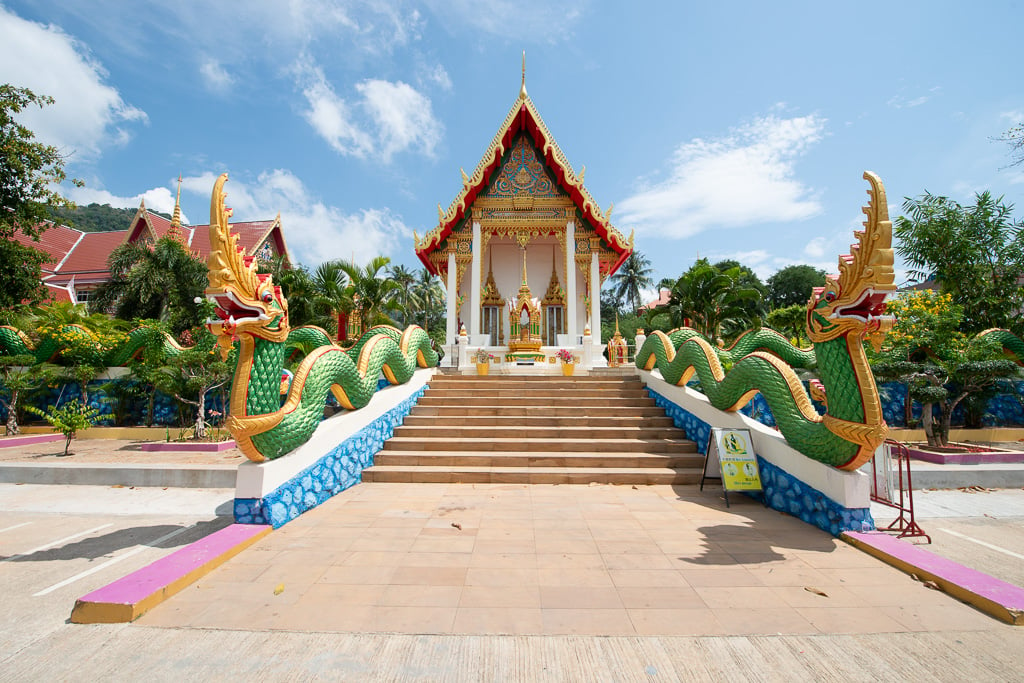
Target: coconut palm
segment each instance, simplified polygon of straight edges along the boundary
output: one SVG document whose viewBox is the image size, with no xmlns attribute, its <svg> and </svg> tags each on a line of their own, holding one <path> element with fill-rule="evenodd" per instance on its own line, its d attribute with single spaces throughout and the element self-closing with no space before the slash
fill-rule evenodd
<svg viewBox="0 0 1024 683">
<path fill-rule="evenodd" d="M 638 310 L 642 303 L 641 296 L 641 291 L 652 287 L 654 283 L 652 277 L 653 271 L 650 260 L 635 250 L 626 259 L 611 279 L 613 297 L 618 301 L 631 305 L 634 312 Z"/>
<path fill-rule="evenodd" d="M 389 268 L 389 273 L 391 278 L 400 288 L 396 295 L 396 300 L 402 305 L 402 311 L 401 315 L 403 327 L 411 323 L 413 302 L 415 294 L 413 287 L 416 281 L 416 274 L 403 265 L 394 265 Z"/>
<path fill-rule="evenodd" d="M 678 326 L 689 320 L 693 328 L 714 343 L 724 334 L 728 336 L 745 328 L 759 324 L 759 318 L 751 312 L 750 302 L 759 300 L 760 292 L 754 288 L 741 286 L 738 282 L 743 274 L 737 266 L 721 272 L 705 259 L 700 259 L 678 279 L 672 289 L 667 308 L 673 326 Z"/>
<path fill-rule="evenodd" d="M 339 260 L 325 262 L 316 268 L 312 275 L 312 286 L 315 314 L 313 322 L 328 330 L 336 329 L 336 338 L 340 341 L 345 340 L 348 317 L 354 310 L 354 304 L 351 288 L 348 283 L 347 266 L 344 262 Z"/>
<path fill-rule="evenodd" d="M 376 256 L 364 267 L 342 263 L 340 267 L 348 277 L 351 284 L 348 289 L 353 303 L 353 309 L 359 316 L 364 331 L 377 324 L 395 324 L 390 313 L 401 312 L 403 308 L 397 299 L 400 287 L 394 280 L 382 277 L 381 271 L 386 269 L 390 262 L 388 257 Z"/>
<path fill-rule="evenodd" d="M 424 330 L 429 331 L 429 321 L 438 315 L 437 307 L 444 301 L 444 295 L 441 289 L 440 280 L 424 267 L 419 271 L 413 287 L 414 298 L 413 302 L 416 310 L 422 318 Z"/>
</svg>

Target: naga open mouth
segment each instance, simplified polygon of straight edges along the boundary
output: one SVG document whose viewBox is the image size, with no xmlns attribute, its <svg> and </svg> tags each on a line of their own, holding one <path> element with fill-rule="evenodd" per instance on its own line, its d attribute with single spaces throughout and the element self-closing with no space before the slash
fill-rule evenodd
<svg viewBox="0 0 1024 683">
<path fill-rule="evenodd" d="M 832 317 L 837 318 L 856 319 L 866 323 L 885 314 L 886 301 L 890 292 L 886 290 L 879 291 L 872 288 L 866 288 L 858 300 L 850 304 L 836 308 Z"/>
<path fill-rule="evenodd" d="M 266 321 L 272 319 L 263 310 L 240 301 L 232 291 L 226 291 L 215 294 L 207 294 L 207 297 L 216 307 L 214 312 L 217 318 L 206 321 L 210 324 L 222 324 L 229 329 L 233 329 L 240 323 L 254 321 Z"/>
</svg>

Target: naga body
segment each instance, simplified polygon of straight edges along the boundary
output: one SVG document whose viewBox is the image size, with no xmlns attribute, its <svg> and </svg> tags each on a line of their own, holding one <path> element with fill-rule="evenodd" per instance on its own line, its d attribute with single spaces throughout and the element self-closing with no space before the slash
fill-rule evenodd
<svg viewBox="0 0 1024 683">
<path fill-rule="evenodd" d="M 841 469 L 856 469 L 869 460 L 888 434 L 875 382 L 863 345 L 866 340 L 878 347 L 894 321 L 884 314 L 886 298 L 894 289 L 892 234 L 884 188 L 876 175 L 867 171 L 864 175 L 871 185 L 863 231 L 854 232 L 859 241 L 851 247 L 852 254 L 840 257 L 838 276 L 827 276 L 825 286 L 815 288 L 808 303 L 806 325 L 813 350 L 797 349 L 768 329 L 745 334 L 730 349 L 718 350 L 691 329 L 667 334 L 655 330 L 636 355 L 636 366 L 649 370 L 657 368 L 667 382 L 682 386 L 696 374 L 711 404 L 720 410 L 737 411 L 759 392 L 765 397 L 780 431 L 790 445 L 810 458 Z M 815 362 L 821 382 L 811 383 L 812 396 L 826 405 L 826 412 L 820 416 L 792 366 L 805 367 Z M 722 359 L 733 362 L 728 373 L 723 368 Z"/>
<path fill-rule="evenodd" d="M 418 367 L 434 367 L 438 360 L 425 331 L 415 325 L 401 331 L 387 325 L 370 328 L 351 349 L 341 349 L 318 327 L 289 327 L 287 300 L 269 275 L 257 274 L 254 258 L 245 257 L 229 227 L 230 209 L 225 208 L 223 187 L 228 175 L 223 173 L 216 181 L 211 199 L 209 283 L 205 296 L 215 304 L 217 318 L 208 323 L 225 357 L 233 344 L 237 344 L 237 359 L 232 382 L 229 413 L 226 423 L 242 452 L 252 461 L 259 462 L 283 456 L 308 440 L 322 418 L 326 397 L 330 391 L 342 407 L 350 410 L 364 407 L 375 393 L 381 373 L 392 385 L 406 382 Z M 287 349 L 293 345 L 309 350 L 296 369 L 282 402 L 281 377 Z"/>
</svg>

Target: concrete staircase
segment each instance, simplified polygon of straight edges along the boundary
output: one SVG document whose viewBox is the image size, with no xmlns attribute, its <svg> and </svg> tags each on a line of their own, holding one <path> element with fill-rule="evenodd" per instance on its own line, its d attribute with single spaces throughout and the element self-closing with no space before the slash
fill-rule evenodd
<svg viewBox="0 0 1024 683">
<path fill-rule="evenodd" d="M 695 447 L 652 400 L 635 377 L 587 376 L 567 378 L 548 376 L 467 376 L 437 374 L 431 381 L 428 390 L 362 476 L 364 481 L 401 482 L 587 484 L 591 482 L 625 484 L 699 484 L 703 459 Z"/>
</svg>

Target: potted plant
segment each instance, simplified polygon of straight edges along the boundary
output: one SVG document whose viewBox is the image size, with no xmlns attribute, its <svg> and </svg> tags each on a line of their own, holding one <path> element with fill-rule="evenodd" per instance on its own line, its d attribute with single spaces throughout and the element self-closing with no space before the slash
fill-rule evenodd
<svg viewBox="0 0 1024 683">
<path fill-rule="evenodd" d="M 476 359 L 477 375 L 488 375 L 490 356 L 486 349 L 481 347 L 476 353 Z"/>
<path fill-rule="evenodd" d="M 556 356 L 561 362 L 563 376 L 569 376 L 573 375 L 574 369 L 574 358 L 571 351 L 567 349 L 559 349 Z"/>
</svg>

